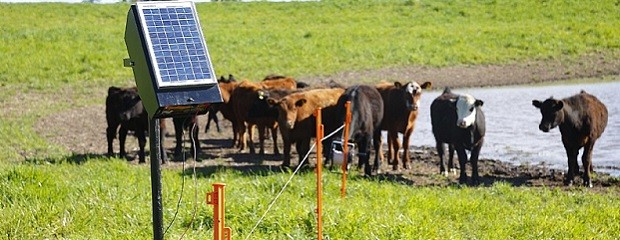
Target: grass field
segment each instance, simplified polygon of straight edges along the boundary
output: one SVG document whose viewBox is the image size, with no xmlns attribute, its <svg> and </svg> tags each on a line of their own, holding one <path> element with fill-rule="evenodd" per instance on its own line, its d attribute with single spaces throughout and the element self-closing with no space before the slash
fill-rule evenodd
<svg viewBox="0 0 620 240">
<path fill-rule="evenodd" d="M 102 104 L 109 85 L 128 86 L 134 84 L 131 69 L 121 67 L 127 53 L 123 38 L 128 4 L 0 4 L 0 148 L 0 239 L 148 239 L 151 235 L 149 167 L 128 164 L 123 160 L 92 156 L 76 156 L 37 133 L 32 126 L 43 117 L 69 109 Z M 558 58 L 575 59 L 585 54 L 598 53 L 615 57 L 620 56 L 620 7 L 617 1 L 323 1 L 298 3 L 206 3 L 197 5 L 216 73 L 256 80 L 272 72 L 295 76 L 313 76 L 344 71 L 414 65 L 445 66 L 464 64 L 496 64 Z M 349 196 L 344 200 L 339 198 L 339 174 L 327 172 L 325 176 L 325 236 L 331 239 L 561 239 L 574 238 L 613 239 L 620 235 L 620 194 L 616 187 L 593 192 L 586 189 L 517 188 L 502 183 L 486 188 L 453 187 L 443 188 L 414 188 L 398 182 L 367 180 L 354 175 L 349 183 Z M 212 237 L 212 211 L 202 200 L 213 182 L 227 182 L 227 224 L 234 229 L 233 239 L 245 239 L 274 196 L 287 180 L 289 173 L 260 172 L 252 173 L 214 168 L 200 170 L 195 184 L 191 174 L 171 169 L 163 170 L 165 228 L 173 222 L 165 238 L 180 238 L 187 229 L 187 239 Z M 248 239 L 315 239 L 314 176 L 307 171 L 296 177 L 272 210 Z M 184 187 L 178 218 L 173 219 L 179 197 Z"/>
</svg>

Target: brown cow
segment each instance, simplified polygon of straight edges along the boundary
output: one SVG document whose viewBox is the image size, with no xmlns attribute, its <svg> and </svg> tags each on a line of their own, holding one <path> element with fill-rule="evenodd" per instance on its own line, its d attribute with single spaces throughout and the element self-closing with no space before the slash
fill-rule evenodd
<svg viewBox="0 0 620 240">
<path fill-rule="evenodd" d="M 607 124 L 608 118 L 608 112 L 606 106 L 594 96 L 589 94 L 582 90 L 580 93 L 571 97 L 558 100 L 550 98 L 543 102 L 536 100 L 532 101 L 533 105 L 541 110 L 542 118 L 539 129 L 544 132 L 549 132 L 549 130 L 559 126 L 562 137 L 562 141 L 568 157 L 568 173 L 565 180 L 565 184 L 569 185 L 573 184 L 574 177 L 578 172 L 579 168 L 577 159 L 580 150 L 583 146 L 584 150 L 582 156 L 583 172 L 583 184 L 588 187 L 592 187 L 590 172 L 592 168 L 592 153 L 595 142 L 603 133 Z"/>
<path fill-rule="evenodd" d="M 236 81 L 232 75 L 229 75 L 229 79 L 221 78 L 218 83 L 223 101 L 222 103 L 215 103 L 210 106 L 209 119 L 218 112 L 220 112 L 224 118 L 228 120 L 232 123 L 233 135 L 233 139 L 232 143 L 229 147 L 234 147 L 237 142 L 237 124 L 233 106 L 231 100 L 234 89 L 238 86 L 239 82 Z"/>
<path fill-rule="evenodd" d="M 292 90 L 296 89 L 296 81 L 288 76 L 287 78 L 269 80 L 256 83 L 245 81 L 239 83 L 232 93 L 231 101 L 234 111 L 237 128 L 238 144 L 241 152 L 248 146 L 251 154 L 255 153 L 253 141 L 253 127 L 257 125 L 259 132 L 259 144 L 260 150 L 259 154 L 264 154 L 265 129 L 270 128 L 274 143 L 274 154 L 279 155 L 279 150 L 277 146 L 277 116 L 268 114 L 268 104 L 264 104 L 267 98 L 259 93 L 260 90 L 279 89 L 288 89 Z M 248 134 L 246 139 L 246 130 Z"/>
<path fill-rule="evenodd" d="M 399 155 L 398 153 L 401 146 L 398 137 L 398 133 L 403 133 L 403 151 L 404 151 L 402 163 L 404 168 L 408 168 L 408 163 L 410 158 L 409 149 L 409 143 L 410 137 L 414 130 L 416 117 L 417 119 L 420 98 L 422 93 L 422 89 L 426 89 L 430 88 L 432 84 L 430 82 L 426 82 L 421 85 L 414 81 L 403 84 L 396 82 L 392 84 L 383 82 L 376 85 L 377 89 L 380 93 L 384 104 L 384 114 L 380 129 L 387 131 L 388 155 L 388 160 L 393 166 L 393 170 L 398 170 Z"/>
<path fill-rule="evenodd" d="M 316 110 L 321 108 L 324 116 L 331 116 L 335 115 L 334 111 L 338 100 L 344 91 L 342 88 L 333 88 L 331 89 L 316 89 L 293 93 L 279 100 L 272 98 L 268 99 L 269 104 L 277 106 L 279 112 L 278 121 L 284 144 L 284 156 L 283 167 L 289 167 L 291 158 L 290 153 L 292 143 L 295 143 L 299 158 L 300 164 L 305 155 L 309 152 L 310 140 L 316 135 L 315 118 L 313 115 Z M 333 131 L 336 127 L 330 125 L 324 121 L 325 129 L 325 134 Z"/>
<path fill-rule="evenodd" d="M 222 76 L 218 79 L 218 86 L 220 87 L 220 91 L 222 95 L 223 101 L 222 103 L 217 103 L 209 105 L 208 110 L 208 118 L 207 123 L 205 127 L 205 133 L 209 131 L 211 121 L 214 121 L 218 132 L 222 131 L 221 130 L 219 124 L 219 120 L 217 116 L 217 112 L 219 112 L 221 107 L 225 104 L 229 102 L 230 97 L 230 93 L 232 93 L 232 89 L 222 89 L 223 84 L 231 85 L 231 83 L 236 83 L 236 80 L 232 74 L 229 74 L 228 79 Z M 227 118 L 226 119 L 231 120 L 234 118 Z M 226 91 L 226 93 L 223 92 Z M 231 110 L 232 112 L 232 107 Z"/>
</svg>

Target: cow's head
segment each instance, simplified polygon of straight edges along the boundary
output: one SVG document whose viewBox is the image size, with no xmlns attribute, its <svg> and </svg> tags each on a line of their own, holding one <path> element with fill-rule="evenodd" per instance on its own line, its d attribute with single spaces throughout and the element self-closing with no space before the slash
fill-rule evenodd
<svg viewBox="0 0 620 240">
<path fill-rule="evenodd" d="M 267 100 L 269 104 L 277 107 L 278 111 L 278 121 L 281 126 L 286 129 L 292 129 L 295 127 L 295 123 L 297 119 L 298 110 L 308 101 L 304 98 L 293 98 L 285 97 L 278 100 L 271 98 Z"/>
<path fill-rule="evenodd" d="M 549 132 L 549 130 L 554 128 L 563 122 L 563 118 L 564 116 L 562 110 L 564 104 L 561 100 L 557 100 L 552 98 L 550 98 L 542 102 L 537 100 L 533 100 L 532 103 L 536 108 L 539 108 L 542 115 L 542 119 L 539 126 L 539 129 L 544 132 Z"/>
<path fill-rule="evenodd" d="M 471 126 L 476 120 L 476 111 L 477 107 L 481 107 L 484 101 L 476 99 L 473 96 L 466 94 L 459 96 L 456 100 L 457 126 L 463 128 L 467 128 Z"/>
<path fill-rule="evenodd" d="M 122 88 L 110 87 L 108 91 L 109 107 L 115 109 L 120 119 L 124 121 L 137 117 L 144 112 L 143 104 L 142 104 L 140 96 L 139 96 L 136 88 L 130 88 L 124 89 Z"/>
<path fill-rule="evenodd" d="M 218 83 L 225 83 L 236 82 L 236 81 L 235 77 L 231 74 L 229 74 L 228 80 L 226 77 L 222 76 L 218 79 Z"/>
<path fill-rule="evenodd" d="M 419 107 L 421 95 L 422 93 L 422 89 L 426 89 L 430 88 L 432 84 L 430 82 L 426 82 L 421 85 L 414 81 L 411 81 L 403 85 L 399 82 L 395 82 L 394 85 L 397 89 L 400 89 L 403 97 L 407 110 L 412 111 L 417 111 Z"/>
</svg>

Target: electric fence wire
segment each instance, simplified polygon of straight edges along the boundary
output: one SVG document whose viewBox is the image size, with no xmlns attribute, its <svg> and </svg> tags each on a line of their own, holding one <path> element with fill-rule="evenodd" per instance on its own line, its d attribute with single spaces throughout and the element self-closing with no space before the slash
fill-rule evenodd
<svg viewBox="0 0 620 240">
<path fill-rule="evenodd" d="M 193 147 L 193 156 L 194 160 L 192 170 L 192 176 L 194 184 L 194 206 L 192 214 L 192 217 L 188 225 L 188 226 L 180 237 L 179 239 L 183 239 L 186 234 L 190 228 L 191 228 L 195 220 L 196 215 L 198 206 L 198 187 L 196 171 L 197 154 L 196 139 L 194 132 L 198 133 L 197 129 L 196 131 L 197 124 L 195 120 L 193 125 L 191 129 L 190 134 L 191 143 Z"/>
<path fill-rule="evenodd" d="M 301 168 L 309 156 L 309 155 L 315 147 L 317 143 L 314 143 L 304 157 L 299 163 L 297 167 L 283 186 L 276 196 L 272 200 L 263 214 L 256 223 L 246 237 L 245 240 L 249 239 L 258 226 L 263 221 L 267 214 L 271 209 L 274 205 L 277 200 L 288 186 L 296 174 Z M 342 125 L 337 129 L 332 132 L 320 140 L 322 141 L 326 139 L 331 137 L 338 132 L 343 129 L 345 125 Z"/>
<path fill-rule="evenodd" d="M 185 174 L 182 174 L 182 182 L 180 194 L 178 198 L 175 212 L 173 216 L 173 218 L 169 224 L 166 228 L 163 235 L 165 236 L 166 234 L 170 228 L 174 223 L 177 217 L 180 207 L 180 206 L 183 196 L 185 184 Z M 185 147 L 183 142 L 182 150 L 183 149 L 182 153 L 183 157 L 182 166 L 182 172 L 185 172 Z M 183 131 L 182 139 L 185 138 L 185 134 Z"/>
<path fill-rule="evenodd" d="M 185 170 L 186 162 L 185 141 L 183 141 L 182 149 L 182 153 L 181 153 L 183 157 L 182 162 L 182 181 L 181 190 L 178 198 L 175 212 L 173 218 L 163 233 L 164 237 L 177 218 L 180 207 L 183 197 L 185 185 Z M 194 160 L 193 167 L 193 172 L 192 176 L 194 183 L 194 207 L 192 217 L 188 227 L 182 234 L 179 239 L 183 239 L 193 222 L 195 218 L 197 210 L 197 202 L 198 190 L 196 174 L 196 167 L 197 151 L 196 147 L 193 147 L 193 156 Z M 195 135 L 193 134 L 197 126 L 195 121 L 190 129 L 190 133 L 189 135 L 192 146 L 197 146 L 196 145 Z M 182 134 L 182 139 L 186 139 L 185 130 Z M 197 112 L 194 117 L 195 118 L 197 116 Z"/>
</svg>

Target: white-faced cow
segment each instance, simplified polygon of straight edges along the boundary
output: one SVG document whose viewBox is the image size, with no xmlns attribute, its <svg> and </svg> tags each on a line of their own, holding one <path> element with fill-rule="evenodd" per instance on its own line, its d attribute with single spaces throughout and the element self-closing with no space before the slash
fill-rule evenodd
<svg viewBox="0 0 620 240">
<path fill-rule="evenodd" d="M 607 124 L 608 118 L 608 112 L 606 106 L 594 96 L 589 94 L 582 90 L 580 93 L 571 97 L 559 100 L 550 98 L 543 102 L 536 100 L 532 102 L 535 107 L 540 109 L 542 115 L 542 119 L 538 129 L 544 132 L 548 132 L 552 129 L 559 126 L 562 137 L 562 141 L 568 158 L 568 173 L 565 180 L 565 184 L 572 185 L 574 177 L 579 172 L 578 159 L 579 150 L 583 147 L 584 151 L 582 155 L 583 172 L 583 184 L 588 187 L 592 187 L 590 172 L 592 168 L 592 153 L 595 142 L 603 133 Z"/>
<path fill-rule="evenodd" d="M 392 163 L 394 170 L 398 170 L 400 143 L 398 139 L 398 133 L 403 133 L 403 156 L 402 163 L 404 168 L 408 168 L 408 162 L 410 161 L 409 144 L 410 139 L 415 127 L 415 122 L 417 118 L 422 89 L 426 89 L 430 88 L 432 84 L 430 82 L 426 82 L 421 85 L 414 81 L 403 84 L 399 82 L 391 83 L 380 83 L 376 85 L 377 90 L 380 92 L 384 106 L 384 113 L 380 129 L 387 131 L 388 155 L 388 161 Z"/>
<path fill-rule="evenodd" d="M 450 144 L 450 157 L 448 160 L 449 167 L 452 168 L 453 149 L 456 150 L 459 160 L 460 172 L 459 183 L 467 183 L 466 164 L 468 160 L 466 150 L 470 150 L 471 154 L 470 158 L 472 170 L 472 179 L 476 185 L 479 180 L 477 163 L 480 151 L 484 141 L 485 131 L 485 118 L 481 108 L 483 101 L 476 99 L 472 96 L 467 94 L 459 95 L 452 93 L 449 88 L 446 88 L 443 93 L 432 102 L 431 107 L 431 117 L 432 129 L 436 142 L 437 151 L 440 158 L 440 173 L 447 173 L 444 160 L 445 156 L 445 144 Z"/>
</svg>

